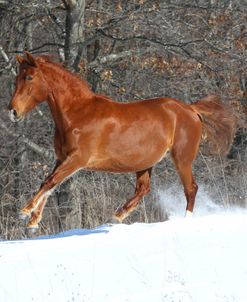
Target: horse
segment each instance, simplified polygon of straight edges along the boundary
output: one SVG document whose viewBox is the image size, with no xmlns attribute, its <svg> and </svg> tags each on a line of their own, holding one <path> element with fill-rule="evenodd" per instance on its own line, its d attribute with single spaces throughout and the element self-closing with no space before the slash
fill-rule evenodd
<svg viewBox="0 0 247 302">
<path fill-rule="evenodd" d="M 186 216 L 191 216 L 194 207 L 195 199 L 198 188 L 192 172 L 192 164 L 197 155 L 201 139 L 206 136 L 212 151 L 219 152 L 223 154 L 227 153 L 233 140 L 235 129 L 235 120 L 229 106 L 225 104 L 216 96 L 210 95 L 191 104 L 185 103 L 174 98 L 162 97 L 124 103 L 115 101 L 105 96 L 94 93 L 86 82 L 77 75 L 65 69 L 61 63 L 55 62 L 48 56 L 35 56 L 28 52 L 21 56 L 16 56 L 19 66 L 19 72 L 16 78 L 16 85 L 14 94 L 8 106 L 10 121 L 17 122 L 24 119 L 25 115 L 42 102 L 47 100 L 55 126 L 54 145 L 57 162 L 53 171 L 42 183 L 39 190 L 20 212 L 20 219 L 27 219 L 27 228 L 37 229 L 48 197 L 55 188 L 79 170 L 85 170 L 104 171 L 116 173 L 136 172 L 136 187 L 134 195 L 115 211 L 113 218 L 121 222 L 135 209 L 143 197 L 150 192 L 150 182 L 152 167 L 163 159 L 169 150 L 182 184 L 187 202 L 186 211 Z"/>
</svg>

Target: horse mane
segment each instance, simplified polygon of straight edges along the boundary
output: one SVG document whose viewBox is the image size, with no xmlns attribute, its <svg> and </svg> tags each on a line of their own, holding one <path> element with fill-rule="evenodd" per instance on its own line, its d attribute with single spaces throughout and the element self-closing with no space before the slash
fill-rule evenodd
<svg viewBox="0 0 247 302">
<path fill-rule="evenodd" d="M 56 60 L 59 58 L 55 55 L 41 55 L 35 57 L 36 61 L 42 66 L 48 66 L 55 69 L 60 75 L 61 77 L 66 78 L 66 80 L 71 82 L 71 87 L 77 87 L 77 85 L 82 85 L 83 87 L 84 93 L 86 92 L 85 89 L 88 90 L 87 94 L 91 94 L 93 93 L 90 88 L 90 86 L 87 81 L 86 81 L 78 74 L 71 71 L 67 69 L 64 62 L 60 62 Z"/>
<path fill-rule="evenodd" d="M 50 55 L 45 55 L 35 56 L 35 60 L 36 60 L 40 63 L 51 63 L 61 67 L 65 68 L 65 64 L 62 62 L 60 62 L 58 56 L 54 54 L 48 54 Z"/>
</svg>

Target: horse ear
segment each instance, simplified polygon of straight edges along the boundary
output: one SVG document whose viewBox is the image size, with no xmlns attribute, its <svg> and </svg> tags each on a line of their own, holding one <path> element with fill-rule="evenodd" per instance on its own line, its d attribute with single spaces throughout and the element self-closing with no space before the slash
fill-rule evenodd
<svg viewBox="0 0 247 302">
<path fill-rule="evenodd" d="M 36 67 L 37 67 L 37 64 L 34 57 L 30 52 L 26 51 L 25 50 L 26 57 L 26 61 L 27 61 L 29 65 Z"/>
<path fill-rule="evenodd" d="M 24 57 L 17 55 L 16 56 L 16 60 L 17 60 L 19 64 L 21 64 L 25 61 L 26 61 Z"/>
</svg>

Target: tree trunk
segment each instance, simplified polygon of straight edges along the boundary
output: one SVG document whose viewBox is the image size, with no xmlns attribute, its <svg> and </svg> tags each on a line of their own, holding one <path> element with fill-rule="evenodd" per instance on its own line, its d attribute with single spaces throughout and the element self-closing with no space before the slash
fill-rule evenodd
<svg viewBox="0 0 247 302">
<path fill-rule="evenodd" d="M 67 65 L 71 70 L 75 71 L 79 71 L 79 65 L 82 54 L 82 48 L 80 45 L 84 40 L 84 18 L 85 4 L 85 0 L 70 0 L 64 1 L 67 13 L 66 14 L 66 19 L 65 30 L 66 34 L 65 41 L 65 47 L 64 51 L 65 55 L 65 61 Z"/>
<path fill-rule="evenodd" d="M 64 2 L 66 10 L 65 39 L 65 45 L 64 49 L 65 61 L 66 65 L 73 71 L 78 72 L 79 70 L 79 64 L 81 59 L 82 53 L 82 49 L 81 44 L 84 40 L 84 22 L 85 0 L 68 0 Z M 62 185 L 58 193 L 57 192 L 58 211 L 60 227 L 63 230 L 82 227 L 82 204 L 80 196 L 80 191 L 75 188 L 79 186 L 79 182 L 80 176 L 75 176 Z"/>
</svg>

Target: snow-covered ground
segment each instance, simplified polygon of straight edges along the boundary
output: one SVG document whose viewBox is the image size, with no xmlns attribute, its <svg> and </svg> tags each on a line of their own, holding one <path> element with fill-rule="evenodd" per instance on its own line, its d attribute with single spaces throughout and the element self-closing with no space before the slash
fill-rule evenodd
<svg viewBox="0 0 247 302">
<path fill-rule="evenodd" d="M 30 302 L 34 301 L 49 302 L 152 302 L 247 302 L 247 211 L 231 211 L 225 212 L 213 204 L 205 211 L 209 205 L 204 205 L 204 211 L 198 211 L 194 218 L 188 219 L 174 217 L 169 221 L 151 224 L 138 223 L 131 225 L 116 225 L 110 226 L 104 225 L 92 230 L 74 230 L 53 236 L 27 240 L 0 242 L 0 302 Z"/>
</svg>

